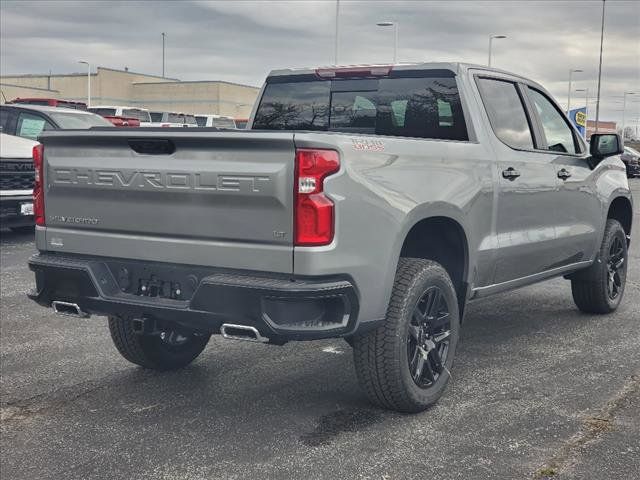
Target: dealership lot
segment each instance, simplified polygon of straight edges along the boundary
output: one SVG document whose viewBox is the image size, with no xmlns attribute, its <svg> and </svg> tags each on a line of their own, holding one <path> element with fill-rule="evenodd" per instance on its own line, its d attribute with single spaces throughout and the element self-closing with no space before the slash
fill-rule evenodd
<svg viewBox="0 0 640 480">
<path fill-rule="evenodd" d="M 555 473 L 554 478 L 635 478 L 640 464 L 640 354 L 640 240 L 636 234 L 632 244 L 627 289 L 622 306 L 613 316 L 591 316 L 578 313 L 571 298 L 569 283 L 559 279 L 471 304 L 467 315 L 451 385 L 437 406 L 419 415 L 402 415 L 371 408 L 357 386 L 349 347 L 342 341 L 295 343 L 276 347 L 213 339 L 201 357 L 185 370 L 167 373 L 149 372 L 128 364 L 114 349 L 103 317 L 84 320 L 57 316 L 27 300 L 24 294 L 34 281 L 25 263 L 34 250 L 32 237 L 3 231 L 1 266 L 2 315 L 0 324 L 2 413 L 1 477 L 14 479 L 105 478 L 337 478 L 530 478 Z M 640 179 L 630 180 L 635 197 L 640 199 Z M 640 216 L 637 210 L 634 219 L 637 234 Z"/>
</svg>

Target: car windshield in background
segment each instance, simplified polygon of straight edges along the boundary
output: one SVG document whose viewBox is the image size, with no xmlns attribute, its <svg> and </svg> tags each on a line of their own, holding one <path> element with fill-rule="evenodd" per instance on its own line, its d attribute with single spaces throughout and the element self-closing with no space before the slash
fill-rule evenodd
<svg viewBox="0 0 640 480">
<path fill-rule="evenodd" d="M 123 117 L 129 118 L 133 118 L 137 119 L 141 122 L 151 122 L 151 118 L 148 111 L 137 109 L 123 109 Z"/>
<path fill-rule="evenodd" d="M 113 124 L 109 122 L 100 116 L 91 114 L 81 114 L 56 112 L 52 112 L 48 115 L 58 124 L 61 129 L 87 129 L 93 127 L 113 127 Z"/>
<path fill-rule="evenodd" d="M 454 140 L 467 140 L 468 136 L 455 78 L 451 77 L 429 77 L 425 78 L 395 78 L 271 83 L 267 85 L 256 114 L 253 129 L 335 131 L 342 132 Z"/>
<path fill-rule="evenodd" d="M 633 148 L 629 147 L 625 147 L 625 151 L 626 150 L 633 155 L 640 157 L 640 152 L 637 150 Z"/>
<path fill-rule="evenodd" d="M 116 112 L 116 110 L 112 108 L 88 108 L 87 110 L 90 112 L 94 113 L 101 116 L 115 116 Z"/>
<path fill-rule="evenodd" d="M 169 113 L 167 122 L 174 123 L 190 124 L 197 125 L 196 119 L 194 115 L 189 115 L 173 113 Z"/>
<path fill-rule="evenodd" d="M 236 127 L 235 122 L 233 119 L 227 118 L 213 118 L 212 121 L 212 125 L 213 127 L 222 128 L 228 128 L 235 129 Z"/>
</svg>

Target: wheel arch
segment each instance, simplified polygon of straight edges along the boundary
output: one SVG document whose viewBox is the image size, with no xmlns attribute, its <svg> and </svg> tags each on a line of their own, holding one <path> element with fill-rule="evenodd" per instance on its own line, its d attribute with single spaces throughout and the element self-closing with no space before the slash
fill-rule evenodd
<svg viewBox="0 0 640 480">
<path fill-rule="evenodd" d="M 631 200 L 624 196 L 617 196 L 610 202 L 607 214 L 607 219 L 614 219 L 620 222 L 626 234 L 629 242 L 632 228 L 633 216 L 633 208 Z"/>
<path fill-rule="evenodd" d="M 435 213 L 414 219 L 405 230 L 398 256 L 397 262 L 406 257 L 421 258 L 435 261 L 442 265 L 450 276 L 457 294 L 461 317 L 463 313 L 468 293 L 468 280 L 470 265 L 469 240 L 466 230 L 457 215 L 451 215 L 443 212 Z"/>
</svg>

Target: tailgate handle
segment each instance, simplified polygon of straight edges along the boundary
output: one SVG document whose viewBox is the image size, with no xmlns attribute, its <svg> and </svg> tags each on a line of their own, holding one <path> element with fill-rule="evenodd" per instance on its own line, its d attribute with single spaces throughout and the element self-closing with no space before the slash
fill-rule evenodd
<svg viewBox="0 0 640 480">
<path fill-rule="evenodd" d="M 131 149 L 140 154 L 157 155 L 169 155 L 174 153 L 176 149 L 174 143 L 168 139 L 129 139 L 128 142 Z"/>
</svg>

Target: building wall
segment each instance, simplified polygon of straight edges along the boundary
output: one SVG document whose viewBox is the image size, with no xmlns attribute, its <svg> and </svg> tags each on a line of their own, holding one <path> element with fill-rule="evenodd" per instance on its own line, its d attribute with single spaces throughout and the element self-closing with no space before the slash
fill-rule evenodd
<svg viewBox="0 0 640 480">
<path fill-rule="evenodd" d="M 60 92 L 56 90 L 50 90 L 38 88 L 15 85 L 3 83 L 0 83 L 0 90 L 2 93 L 0 96 L 0 104 L 4 104 L 6 101 L 10 101 L 17 98 L 54 98 L 60 96 Z"/>
<path fill-rule="evenodd" d="M 238 118 L 247 118 L 259 91 L 256 87 L 217 81 L 181 82 L 175 79 L 101 67 L 97 67 L 96 72 L 91 74 L 91 105 L 127 105 L 143 107 L 153 110 L 163 110 L 190 113 L 199 113 L 229 115 Z M 87 74 L 78 73 L 61 75 L 20 75 L 0 77 L 2 83 L 27 88 L 47 89 L 47 95 L 37 95 L 41 97 L 53 97 L 68 100 L 87 102 Z M 16 95 L 5 93 L 7 100 L 20 96 L 37 96 L 24 94 Z"/>
<path fill-rule="evenodd" d="M 133 100 L 139 106 L 153 110 L 163 110 L 202 114 L 216 114 L 242 118 L 248 117 L 259 90 L 257 88 L 243 85 L 212 81 L 205 81 L 201 82 L 182 82 L 138 83 L 133 86 Z"/>
</svg>

